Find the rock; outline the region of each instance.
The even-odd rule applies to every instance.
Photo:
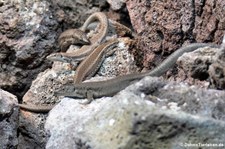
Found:
[[[93,1],[81,0],[73,1],[75,0],[56,0],[51,2],[53,6],[56,10],[57,14],[60,14],[61,23],[63,23],[63,26],[62,26],[64,30],[70,28],[77,28],[81,26],[84,22],[88,16],[95,12],[101,11],[102,6],[103,7],[106,7],[106,0]]]
[[[12,1],[6,0],[0,2],[0,44],[1,48],[0,53],[0,87],[16,95],[20,101],[23,97],[24,102],[29,104],[52,104],[56,103],[60,100],[53,96],[54,89],[58,87],[62,87],[62,82],[71,81],[75,71],[67,71],[71,69],[69,64],[59,64],[58,71],[46,70],[47,68],[51,66],[49,61],[45,60],[45,57],[50,53],[59,51],[57,40],[60,33],[64,30],[70,28],[79,28],[81,25],[89,15],[97,11],[108,9],[107,5],[105,0],[88,2],[86,1],[38,1],[34,0],[28,1]],[[21,110],[20,119],[20,125],[18,133],[19,141],[18,148],[44,148],[47,138],[47,134],[43,128],[47,115],[41,114],[35,114]],[[133,59],[126,55],[129,53],[125,50],[119,53],[123,56],[127,56],[124,61],[125,63],[129,62]],[[126,68],[123,73],[128,73],[129,69]]]
[[[167,120],[175,128],[183,128],[183,122],[188,123],[184,129],[188,137],[192,137],[193,133],[188,131],[190,127],[199,132],[195,135],[208,141],[218,141],[211,139],[216,135],[219,139],[223,137],[224,119],[223,103],[224,96],[221,92],[209,90],[193,89],[187,86],[184,87],[184,93],[179,90],[173,93],[174,85],[165,91],[174,94],[158,94],[166,82],[151,80],[147,88],[142,88],[140,84],[130,88],[122,92],[113,98],[104,98],[97,100],[91,104],[86,106],[81,105],[77,101],[66,98],[55,108],[59,110],[61,115],[54,114],[54,109],[46,125],[52,136],[47,145],[47,149],[59,144],[68,147],[105,147],[109,142],[122,147],[128,147],[138,140],[139,143],[138,137],[133,136],[136,132],[145,133],[142,129],[149,131],[145,124],[154,124],[162,117],[166,117],[162,121],[163,125]],[[58,46],[55,41],[60,33],[64,30],[70,28],[76,28],[80,26],[88,16],[94,12],[109,9],[105,0],[88,2],[79,0],[75,1],[6,1],[0,1],[0,44],[1,48],[0,55],[0,87],[14,93],[21,99],[24,94],[23,99],[25,103],[37,105],[42,104],[51,104],[58,103],[60,99],[53,96],[53,91],[58,88],[63,86],[64,82],[71,81],[74,74],[70,65],[66,64],[54,63],[53,69],[44,70],[51,65],[44,59],[48,54],[54,51],[58,51]],[[128,15],[124,14],[120,17],[119,13],[124,13],[123,2],[127,4],[132,24],[140,37],[137,41],[139,50],[137,55],[144,51],[144,66],[148,67],[148,61],[159,60],[154,63],[156,64],[161,60],[157,58],[157,54],[168,53],[179,47],[184,43],[188,43],[194,41],[203,42],[213,41],[218,44],[224,28],[223,10],[224,2],[220,1],[214,3],[215,0],[211,3],[207,2],[203,4],[196,2],[175,2],[167,1],[163,2],[151,1],[151,3],[144,1],[114,1],[121,3],[115,8],[120,10],[115,14],[112,12],[106,13],[117,18],[125,18],[129,20]],[[4,135],[0,143],[2,148],[11,144],[9,148],[15,146],[18,148],[44,148],[49,137],[49,133],[44,130],[44,126],[47,115],[41,114],[35,114],[21,110],[18,134],[17,133],[17,109],[12,110],[12,105],[5,104],[0,108],[3,110],[1,126]],[[111,56],[108,60],[113,59],[111,64],[115,67],[107,67],[110,62],[106,60],[98,74],[106,76],[131,73],[137,69],[133,64],[133,58],[128,51],[133,41],[127,38],[122,38],[119,47],[123,49],[118,54],[114,60]],[[121,36],[126,35],[128,30],[120,26],[114,30]],[[102,119],[101,128],[110,128],[106,131],[101,131],[95,128],[99,122],[94,118]],[[155,95],[159,99],[163,99],[171,97],[177,102],[171,102],[168,100],[155,103]],[[138,115],[130,113],[122,113],[133,109],[137,110],[139,114],[146,118],[146,122]],[[200,97],[195,99],[197,92],[193,98],[183,96],[188,92],[191,96],[194,91],[199,91]],[[50,124],[51,119],[60,123],[60,133],[56,130],[58,126]],[[162,138],[153,136],[157,143],[169,135],[161,134]],[[186,104],[191,106],[191,108],[179,103],[176,98],[184,102],[191,100]],[[69,109],[74,116],[65,115]],[[176,85],[175,89],[183,89],[183,86]],[[75,128],[77,131],[76,126],[81,129],[76,132],[70,131]],[[145,52],[149,49],[153,49],[153,52]],[[199,114],[198,120],[193,114]],[[12,124],[9,134],[7,129]],[[121,111],[117,110],[120,105],[122,106]],[[204,99],[200,95],[208,95]],[[75,133],[75,137],[71,138],[71,134]],[[104,139],[102,144],[97,142]],[[156,118],[154,122],[148,120]],[[113,132],[105,135],[104,132]],[[12,118],[7,118],[12,113]],[[132,132],[132,137],[127,137]],[[178,117],[180,113],[184,117]],[[210,124],[205,127],[207,121]],[[166,146],[167,144],[160,142],[161,144]],[[143,60],[139,56],[139,61]],[[203,101],[199,103],[199,98]],[[197,108],[194,103],[198,103]],[[130,127],[126,127],[128,122]],[[179,133],[174,130],[176,135]],[[10,143],[8,138],[12,139]],[[181,11],[177,12],[181,7]],[[29,91],[25,94],[29,87]],[[52,125],[52,129],[48,128]],[[209,133],[212,129],[213,133]],[[14,141],[16,137],[19,139]],[[144,144],[136,144],[140,146]],[[208,99],[212,100],[205,102]],[[143,99],[152,100],[147,101]],[[77,109],[80,111],[73,111]],[[201,126],[204,130],[199,128]],[[134,117],[138,119],[132,119]]]
[[[106,97],[94,100],[91,104],[83,106],[75,99],[65,98],[50,112],[46,122],[45,128],[51,135],[46,146],[47,149],[54,148],[128,148],[177,148],[184,148],[190,143],[199,143],[203,145],[212,143],[223,145],[221,141],[225,136],[225,111],[221,108],[225,106],[225,93],[221,91],[202,89],[184,84],[170,83],[164,81],[158,78],[147,77],[130,86],[112,98]]]
[[[225,10],[223,9],[225,5],[225,1],[212,0],[207,2],[203,3],[199,1],[193,1],[165,0],[161,1],[153,0],[150,1],[146,0],[141,1],[137,0],[127,0],[126,4],[134,30],[136,31],[138,36],[137,49],[143,51],[143,59],[142,63],[144,67],[150,69],[158,65],[167,56],[174,51],[183,45],[194,42],[212,42],[216,44],[220,44],[225,29],[224,22],[224,18]],[[141,57],[136,59],[141,59]]]
[[[107,0],[107,1],[110,5],[112,9],[112,10],[117,11],[122,9],[125,4],[125,0]]]
[[[18,126],[18,114],[19,116],[18,109],[13,107],[16,105],[15,104],[18,102],[16,96],[11,94],[8,92],[1,89],[0,90],[0,120],[1,118],[0,125],[0,147],[1,149],[12,148],[16,148],[18,144],[17,132]]]
[[[20,100],[24,93],[29,87],[32,80],[36,77],[39,72],[44,70],[50,66],[48,62],[44,62],[46,56],[55,49],[56,49],[55,40],[59,34],[55,31],[59,26],[56,19],[53,15],[54,11],[50,7],[50,3],[46,1],[39,2],[35,1],[24,2],[24,1],[14,2],[5,0],[1,5],[0,10],[0,45],[2,49],[0,53],[0,59],[1,63],[0,68],[0,80],[1,84],[0,87],[9,91],[17,95]]]
[[[179,75],[170,77],[170,80],[183,81],[192,84],[198,85],[202,87],[207,87],[219,89],[224,89],[225,87],[225,82],[224,78],[225,74],[224,52],[223,43],[220,47],[210,48],[208,47],[200,48],[192,52],[183,54],[177,61],[178,67],[178,74]]]
[[[208,71],[210,66],[215,63],[217,58],[216,58],[219,51],[220,51],[217,46],[217,48],[203,47],[205,48],[200,48],[192,52],[186,53],[181,56],[177,61],[178,69],[178,75],[176,76],[171,76],[170,80],[175,80],[180,82],[182,81],[192,84],[198,85],[202,87],[209,87],[210,83],[207,79],[209,78],[209,74]]]
[[[211,65],[210,66],[208,72],[209,70],[210,79],[212,83],[212,85],[214,88],[221,89],[225,89],[225,77],[224,79],[225,73],[225,64],[224,62],[220,63],[216,62],[218,63],[215,63]]]
[[[25,148],[34,148],[41,149],[45,148],[46,142],[48,138],[49,137],[47,132],[44,129],[44,125],[47,115],[42,113],[38,114],[36,112],[36,114],[25,111],[20,110],[19,123],[18,139],[19,141],[18,148],[22,149]]]
[[[19,138],[19,146],[21,149],[24,148],[35,148],[33,147],[40,149],[45,147],[48,136],[44,129],[44,125],[47,115],[48,114],[38,113],[33,113],[28,111],[20,110],[20,121],[19,126],[20,126],[18,138]],[[36,80],[34,81],[33,82],[31,87],[28,91],[23,98],[25,104],[38,105],[54,104],[58,102],[59,99],[53,96],[53,92],[54,88],[56,88],[62,86],[59,81],[61,76],[65,76],[67,74],[63,73],[59,73],[57,76],[54,71],[48,70],[44,72],[39,74]]]
[[[208,71],[212,85],[214,88],[221,89],[225,89],[225,76],[224,78],[225,74],[225,36],[224,34],[223,41],[223,42],[219,50],[215,56],[215,64],[214,62],[211,66],[210,64]]]

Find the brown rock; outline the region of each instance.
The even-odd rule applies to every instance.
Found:
[[[207,42],[220,43],[223,33],[225,29],[225,21],[224,13],[225,15],[225,10],[223,9],[225,5],[225,1],[219,0],[210,0],[204,1],[205,3],[198,1],[193,2],[191,1],[166,0],[160,1],[153,0],[151,1],[143,0],[145,1],[132,0],[128,0],[126,3],[134,30],[138,33],[139,36],[138,49],[142,50],[144,54],[143,62],[143,66],[147,68],[152,68],[157,65],[169,54],[183,45],[192,42]]]

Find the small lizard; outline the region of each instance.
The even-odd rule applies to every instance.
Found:
[[[46,113],[50,111],[56,104],[54,105],[34,105],[22,104],[18,104],[18,106],[22,109],[32,112],[37,113]]]
[[[91,43],[88,38],[86,33],[83,31],[79,29],[69,29],[60,34],[59,38],[58,39],[61,51],[65,51],[64,52],[68,49],[70,45],[77,44],[79,44],[84,45],[89,44]]]
[[[176,51],[172,54],[158,66],[154,69],[143,73],[138,73],[115,77],[115,78],[103,81],[95,82],[87,82],[75,84],[66,84],[59,90],[55,92],[55,95],[59,96],[63,96],[77,98],[82,98],[82,99],[86,98],[90,101],[95,98],[97,98],[105,96],[112,96],[116,94],[118,92],[124,89],[133,82],[141,79],[146,76],[160,76],[173,66],[174,66],[178,58],[184,53],[193,51],[199,48],[207,46],[212,47],[218,47],[218,46],[210,44],[202,43],[195,43],[182,47]]]
[[[194,43],[180,48],[173,53],[165,60],[158,66],[154,69],[143,73],[127,74],[129,75],[119,76],[109,80],[96,82],[87,82],[75,84],[66,84],[59,90],[55,92],[55,95],[59,96],[63,96],[77,98],[83,99],[86,98],[90,101],[95,98],[99,98],[105,96],[112,96],[124,89],[128,86],[135,81],[139,80],[146,76],[160,76],[173,66],[174,66],[178,58],[182,55],[187,52],[191,52],[199,48],[208,46],[210,47],[214,47],[219,48],[217,47],[219,46],[210,44],[204,43]],[[43,110],[45,106],[44,105],[40,111],[36,110],[38,109],[32,110],[30,107],[29,109],[21,106],[25,104],[20,104],[19,106],[24,109],[33,112],[43,112]],[[46,108],[47,110],[51,110],[51,108]]]
[[[89,78],[93,76],[97,71],[100,67],[102,63],[105,58],[106,57],[112,54],[115,51],[109,51],[116,46],[119,42],[117,39],[112,39],[114,40],[111,40],[102,44],[99,46],[89,55],[80,63],[76,70],[76,73],[74,77],[74,83],[81,83],[86,77]]]
[[[105,14],[101,12],[97,12],[93,14],[85,21],[85,22],[83,26],[82,26],[80,30],[84,32],[85,32],[89,24],[97,20],[100,22],[100,27],[98,33],[92,36],[90,40],[91,44],[92,45],[85,45],[83,46],[79,49],[73,52],[69,53],[54,53],[47,57],[48,60],[55,61],[67,62],[70,63],[74,61],[77,62],[78,60],[78,62],[82,60],[94,50],[105,38],[108,32],[109,24],[108,25],[108,20]],[[62,39],[63,39],[67,40],[66,35],[64,35]],[[67,43],[67,41],[63,41],[62,43]],[[70,37],[70,33],[68,36]],[[72,38],[67,38],[70,39]],[[75,31],[74,33],[76,33]]]
[[[118,44],[119,41],[117,39],[113,39],[99,46],[83,61],[82,62],[77,69],[77,73],[76,78],[78,78],[74,80],[80,80],[82,83],[83,79],[87,76],[90,77],[95,74],[101,65],[105,57],[113,53],[115,51],[109,51]],[[40,113],[45,113],[51,110],[55,105],[45,106],[40,105],[36,106],[24,104],[18,104],[20,108],[33,112]],[[84,103],[82,104],[86,104],[88,103]]]

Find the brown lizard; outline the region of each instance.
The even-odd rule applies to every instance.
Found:
[[[84,45],[89,44],[91,43],[88,38],[86,33],[83,31],[79,29],[69,29],[60,34],[59,39],[58,37],[58,41],[60,46],[61,51],[65,52],[69,47],[71,45],[75,44],[79,44]]]
[[[18,106],[22,109],[32,112],[37,113],[46,113],[50,111],[55,105],[37,105],[23,104],[18,104]]]
[[[105,96],[112,96],[114,95],[125,88],[133,82],[141,79],[146,76],[160,76],[164,73],[175,64],[177,60],[182,54],[186,52],[190,52],[202,47],[208,46],[211,47],[219,47],[216,45],[209,44],[203,43],[195,43],[180,48],[172,54],[158,66],[154,69],[143,73],[138,73],[125,75],[123,76],[119,76],[115,78],[104,81],[94,82],[86,82],[82,83],[74,84],[69,83],[64,85],[62,89],[61,87],[56,93],[57,96],[62,96],[85,99],[86,97],[90,102],[93,98],[97,98]]]
[[[111,51],[112,48],[116,46],[116,43],[117,45],[119,41],[117,39],[113,39],[113,40],[108,41],[99,46],[83,61],[82,62],[77,69],[78,69],[77,72],[78,73],[75,80],[79,81],[77,80],[83,81],[84,78],[88,76],[89,77],[95,74],[101,65],[105,57],[110,55],[115,51]],[[18,104],[20,108],[33,112],[41,113],[45,113],[51,110],[55,105],[46,106],[38,105],[38,106],[23,104]],[[89,103],[89,101],[87,103],[83,103],[81,104],[85,104]]]
[[[82,60],[96,48],[105,38],[108,32],[108,26],[109,28],[108,20],[105,14],[101,12],[97,12],[93,14],[85,21],[85,22],[83,26],[81,27],[81,31],[85,32],[89,24],[97,20],[100,22],[100,27],[98,33],[97,33],[91,37],[90,41],[91,43],[91,45],[85,45],[83,46],[79,49],[73,52],[69,53],[55,53],[48,56],[47,59],[54,61],[59,61],[66,62],[70,63],[74,61],[78,61],[78,62]],[[66,35],[65,35],[63,39],[67,40]],[[67,43],[66,41],[63,42]],[[68,36],[70,37],[70,34]]]
[[[63,96],[77,98],[83,99],[86,98],[90,101],[94,98],[97,98],[105,96],[112,96],[114,95],[125,88],[133,82],[141,79],[146,76],[160,76],[164,73],[175,64],[178,58],[184,53],[193,51],[199,48],[207,46],[212,47],[217,47],[219,46],[210,44],[202,43],[195,43],[182,47],[177,50],[172,54],[158,66],[154,69],[153,70],[142,73],[129,74],[127,75],[117,77],[109,80],[96,82],[87,82],[75,84],[72,83],[64,85],[62,89],[61,87],[57,92],[56,90],[55,95],[59,96]],[[31,109],[27,109],[27,110],[32,111]],[[51,108],[47,109],[51,111]]]
[[[100,45],[89,55],[80,63],[76,70],[76,73],[74,77],[74,83],[81,83],[86,77],[89,78],[93,76],[97,71],[100,67],[103,61],[107,56],[112,54],[115,51],[109,51],[116,46],[119,42],[117,39],[113,39],[113,40],[108,41]]]

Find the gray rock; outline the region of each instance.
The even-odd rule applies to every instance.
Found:
[[[18,143],[17,135],[18,121],[18,109],[14,108],[14,106],[17,102],[17,97],[1,89],[0,90],[0,148],[3,149],[8,149],[8,148],[12,149],[17,147]]]
[[[123,10],[121,9],[125,6],[125,2],[127,1],[123,0],[107,0],[107,1],[110,5],[112,9],[113,10],[118,11],[119,10]]]
[[[181,149],[189,146],[200,145],[202,147],[211,143],[218,145],[224,145],[222,141],[225,137],[225,127],[223,106],[225,102],[225,93],[221,91],[201,89],[183,84],[169,83],[165,82],[158,78],[147,77],[142,80],[130,86],[113,97],[105,97],[98,99],[87,105],[77,104],[80,102],[73,99],[65,98],[49,113],[45,127],[47,131],[51,134],[46,147],[47,149],[68,148],[113,148],[147,148],[151,149],[156,148]]]
[[[59,26],[55,17],[53,17],[54,10],[50,9],[50,3],[46,1],[15,1],[5,0],[7,1],[2,1],[0,9],[0,46],[2,50],[0,52],[0,83],[1,81],[0,87],[6,89],[21,98],[25,91],[31,83],[31,82],[38,73],[46,69],[46,67],[50,66],[48,62],[44,61],[46,56],[51,52],[56,49],[55,40],[57,38],[58,34],[56,30]]]
[[[208,70],[210,81],[211,79],[212,86],[218,89],[225,89],[225,76],[224,78],[225,74],[225,35],[224,35],[222,44],[221,45],[220,49],[217,53],[217,55],[215,57],[215,63],[211,64]]]
[[[209,75],[208,73],[208,69],[210,65],[216,61],[216,56],[219,50],[220,49],[216,48],[204,47],[205,48],[200,48],[192,52],[186,53],[184,54],[178,59],[177,64],[178,64],[180,69],[182,69],[186,75],[186,76],[195,78],[196,79],[203,80],[207,79]]]
[[[188,84],[193,84],[202,86],[207,87],[219,89],[224,89],[225,87],[225,81],[224,77],[225,71],[225,65],[224,58],[225,54],[224,53],[223,45],[222,43],[221,47],[213,48],[206,47],[202,48],[200,48],[192,52],[183,54],[177,61],[178,67],[178,77],[174,77],[177,78],[175,79],[180,78],[179,81],[184,81],[190,83]]]

